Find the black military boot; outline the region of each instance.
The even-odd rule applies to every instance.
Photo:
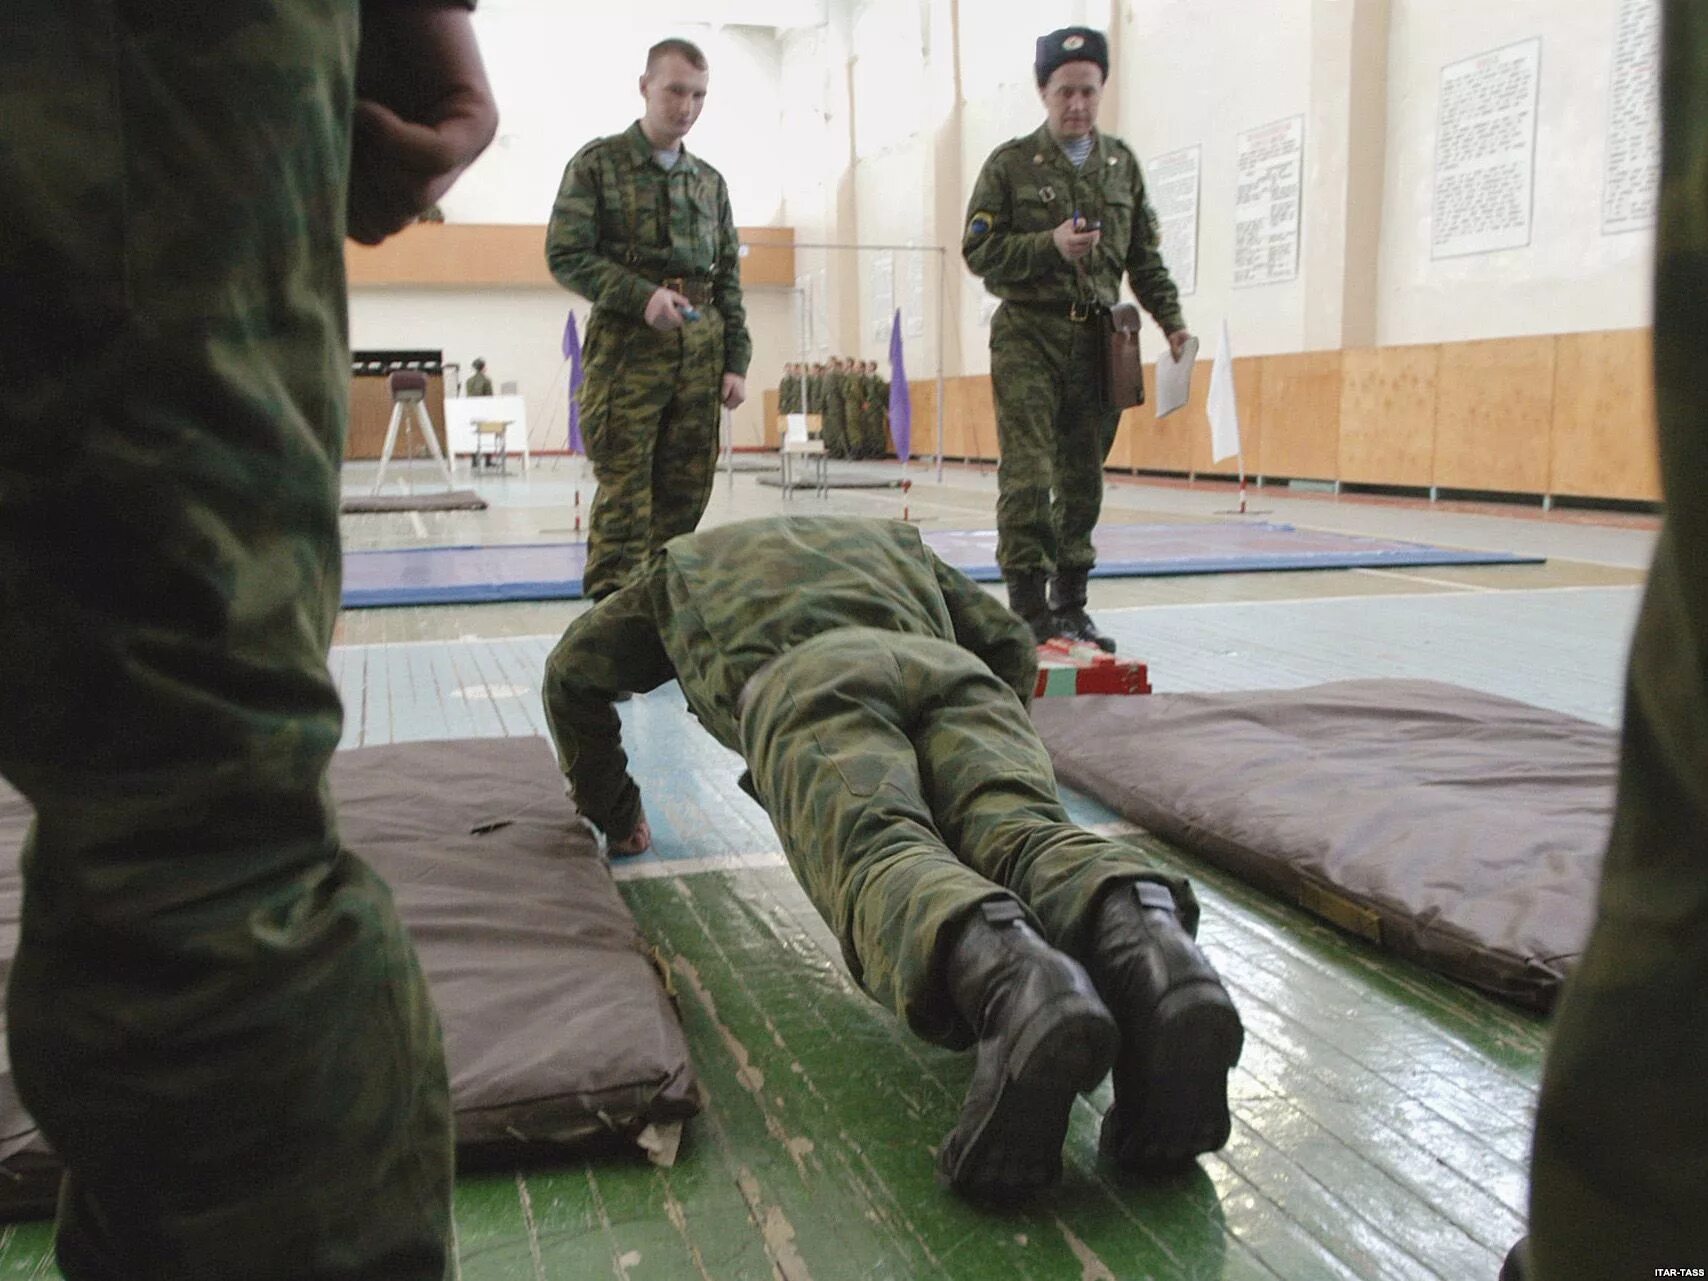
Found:
[[[1108,653],[1115,653],[1117,646],[1115,640],[1099,631],[1086,611],[1088,580],[1088,570],[1061,570],[1050,582],[1050,605],[1054,614],[1056,634],[1091,643]]]
[[[1027,922],[1018,903],[1007,899],[986,902],[970,915],[947,960],[947,981],[957,1008],[978,1035],[976,1067],[957,1122],[937,1154],[939,1178],[965,1195],[1008,1199],[1056,1182],[1062,1171],[1061,1151],[1074,1097],[1097,1086],[1115,1058],[1120,1033],[1082,966],[1049,946]]]
[[[1042,644],[1057,634],[1055,617],[1046,599],[1046,573],[1042,570],[1004,571],[1010,609],[1029,625],[1036,643]]]
[[[1243,1047],[1243,1026],[1222,981],[1182,924],[1172,893],[1160,883],[1136,882],[1107,893],[1099,907],[1087,969],[1121,1028],[1121,1045],[1114,1069],[1114,1103],[1105,1117],[1100,1138],[1100,1152],[1126,1171],[1147,1172],[1172,1169],[1225,1145],[1231,1133],[1225,1082]]]

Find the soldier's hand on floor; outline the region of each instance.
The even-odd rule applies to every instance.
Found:
[[[415,216],[438,200],[493,139],[497,126],[497,109],[478,49],[468,8],[460,4],[414,0],[365,0],[361,7],[361,41],[357,64],[350,181],[348,192],[349,235],[362,244],[376,244],[414,220]]]
[[[1173,358],[1178,361],[1186,344],[1191,338],[1190,331],[1183,328],[1172,332],[1167,335],[1167,340],[1169,344]]]
[[[656,289],[647,302],[644,314],[645,323],[657,330],[664,331],[679,329],[686,323],[682,312],[692,309],[692,304],[687,297],[676,291],[661,286]]]
[[[1064,259],[1070,262],[1076,262],[1087,256],[1100,241],[1101,233],[1100,229],[1079,230],[1077,219],[1071,218],[1064,221],[1053,230],[1052,239]]]
[[[608,840],[608,851],[612,857],[628,857],[644,853],[651,845],[651,837],[650,826],[643,813],[634,830],[622,841]]]
[[[723,376],[722,385],[722,405],[731,410],[738,408],[746,399],[744,376],[726,372]]]

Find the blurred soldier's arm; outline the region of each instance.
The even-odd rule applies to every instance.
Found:
[[[751,358],[752,344],[748,329],[740,279],[740,245],[726,184],[719,180],[719,241],[717,259],[712,275],[713,302],[724,321],[724,375],[721,400],[729,408],[736,409],[745,398],[745,378]]]
[[[361,7],[361,42],[352,125],[351,173],[348,189],[348,234],[362,244],[376,244],[414,220],[417,215],[441,197],[495,136],[498,114],[475,39],[469,13],[474,0],[365,0]]]
[[[566,168],[548,225],[545,256],[553,276],[561,285],[601,307],[634,320],[647,320],[648,303],[660,287],[607,255],[600,234],[600,211],[605,198],[606,169],[601,163],[599,143],[583,146]]]
[[[675,674],[659,636],[650,600],[651,576],[643,573],[572,622],[548,659],[543,692],[548,724],[572,797],[581,813],[603,831],[617,853],[639,853],[645,843],[634,849],[620,848],[645,825],[639,789],[629,774],[614,702],[620,692],[646,692],[672,680]]]
[[[1038,666],[1036,643],[1028,625],[1006,607],[963,574],[932,554],[933,570],[949,610],[957,644],[979,657],[1001,680],[1015,690],[1023,705],[1029,705],[1035,690]]]
[[[1178,289],[1168,272],[1160,251],[1160,225],[1140,179],[1135,196],[1134,223],[1125,267],[1137,298],[1169,339],[1176,358],[1189,335],[1179,301]]]

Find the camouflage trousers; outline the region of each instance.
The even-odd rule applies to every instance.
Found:
[[[1046,939],[1071,955],[1087,955],[1094,905],[1105,889],[1136,880],[1157,880],[1174,890],[1194,928],[1198,910],[1187,883],[1154,873],[1135,850],[1070,823],[1058,797],[1048,756],[1018,698],[980,660],[950,641],[866,628],[841,628],[816,636],[762,669],[745,692],[740,741],[756,795],[772,818],[797,879],[840,942],[849,967],[859,984],[919,1036],[940,1044],[964,1048],[974,1038],[948,993],[943,964],[963,918],[979,903],[1004,896],[1020,900]]]
[[[1595,924],[1584,955],[1562,998],[1544,1070],[1532,1170],[1532,1274],[1535,1281],[1587,1281],[1708,1267],[1708,960],[1708,499],[1701,488],[1708,466],[1708,192],[1708,20],[1698,0],[1670,0],[1666,8],[1663,177],[1656,259],[1655,340],[1661,467],[1667,510],[1631,652],[1614,826],[1605,862]]]
[[[852,457],[852,446],[849,434],[849,424],[844,401],[838,389],[832,388],[827,392],[827,399],[822,412],[820,437],[830,458],[845,459]]]
[[[97,0],[14,0],[0,12],[0,430],[0,768],[32,805],[19,940],[4,1013],[19,1094],[66,1164],[56,1251],[71,1281],[320,1281],[366,1277],[437,1281],[447,1275],[452,1133],[436,1015],[385,885],[338,841],[324,778],[342,723],[326,656],[339,598],[338,480],[348,379],[342,246],[357,19],[356,0],[146,5]]]
[[[582,428],[599,487],[592,505],[583,591],[589,599],[601,599],[620,587],[629,573],[669,539],[695,530],[709,500],[717,465],[724,360],[723,319],[709,306],[679,331],[660,332],[642,323],[594,311],[588,333],[581,398]]]
[[[1095,563],[1092,534],[1100,514],[1103,491],[1103,466],[1116,436],[1120,414],[1105,405],[1099,389],[1102,348],[1098,318],[1076,323],[1060,310],[1002,305],[992,317],[991,368],[1000,451],[997,511],[998,539],[996,558],[1002,570],[1089,570]]]

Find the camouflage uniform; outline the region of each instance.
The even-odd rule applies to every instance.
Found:
[[[617,589],[629,571],[669,538],[695,529],[710,496],[716,466],[723,374],[746,375],[751,353],[739,277],[738,239],[725,182],[716,170],[684,149],[673,169],[661,167],[638,122],[623,133],[589,142],[566,167],[548,227],[546,257],[557,281],[594,302],[584,353],[580,422],[599,486],[591,510],[584,592],[595,600]],[[647,300],[662,283],[689,295],[701,314],[678,330],[657,331],[643,321]]]
[[[865,382],[864,375],[853,371],[845,371],[841,383],[844,428],[848,457],[857,459],[870,457],[869,442],[866,435]]]
[[[878,374],[866,374],[867,418],[867,437],[871,444],[873,456],[881,458],[889,454],[891,447],[888,424],[889,389],[887,384]]]
[[[573,622],[548,660],[544,693],[548,719],[575,801],[588,818],[618,839],[632,831],[641,813],[640,795],[628,772],[612,697],[678,680],[691,710],[713,737],[745,758],[750,772],[742,783],[768,809],[798,880],[840,940],[850,969],[862,986],[923,1038],[963,1046],[971,1039],[944,986],[941,958],[959,920],[979,902],[1012,896],[1024,903],[1051,944],[1084,957],[1094,899],[1112,883],[1158,878],[1131,849],[1068,823],[1057,796],[1051,766],[1025,712],[1037,668],[1033,642],[1018,618],[924,548],[917,530],[898,522],[823,517],[757,519],[674,540],[620,592]]]
[[[1138,298],[1166,333],[1185,328],[1176,289],[1158,252],[1159,233],[1137,160],[1124,143],[1100,131],[1084,168],[1076,169],[1045,127],[999,146],[986,161],[973,189],[962,249],[967,265],[1003,303],[991,326],[991,368],[1000,443],[997,562],[1005,570],[1090,570],[1095,560],[1091,537],[1101,508],[1104,464],[1120,418],[1099,395],[1102,309],[1118,301],[1122,274],[1129,276]],[[1087,220],[1101,222],[1101,242],[1079,268],[1065,260],[1052,242],[1053,229],[1077,211]]]
[[[801,380],[798,375],[788,374],[781,379],[779,387],[779,412],[785,414],[802,413]]]
[[[483,372],[474,372],[464,384],[464,395],[471,397],[488,397],[493,395],[493,385],[489,377]]]
[[[158,1281],[383,1277],[437,1281],[448,1274],[451,1132],[442,1050],[433,1008],[384,884],[338,842],[324,774],[341,734],[341,705],[326,660],[340,593],[338,482],[349,380],[343,253],[357,7],[353,0],[117,5],[89,0],[15,0],[0,11],[0,387],[0,770],[36,809],[23,857],[25,900],[5,1013],[18,1092],[66,1163],[57,1246],[66,1277]]]
[[[839,459],[851,457],[845,394],[845,374],[839,369],[827,369],[821,384],[821,438],[828,456]]]
[[[1661,465],[1667,508],[1630,660],[1616,814],[1592,937],[1560,1004],[1544,1073],[1533,1164],[1532,1275],[1539,1281],[1586,1281],[1659,1274],[1659,1268],[1708,1268],[1708,953],[1708,498],[1700,488],[1708,469],[1708,109],[1708,17],[1698,0],[1670,0],[1665,9],[1664,152],[1656,267],[1655,338]]]

